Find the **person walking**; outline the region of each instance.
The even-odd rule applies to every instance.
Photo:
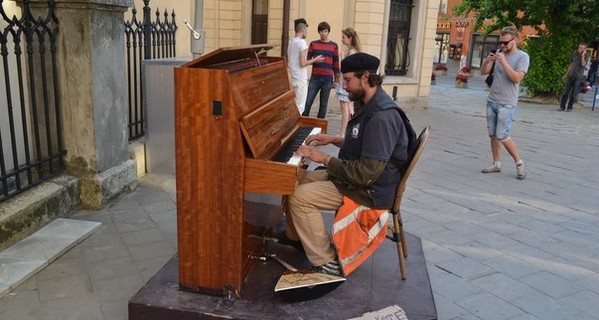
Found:
[[[331,89],[336,87],[338,83],[339,73],[339,52],[338,45],[328,38],[331,28],[329,24],[323,21],[318,26],[318,31],[320,39],[311,42],[308,49],[308,60],[318,55],[324,56],[324,61],[313,64],[311,76],[308,87],[308,91],[306,103],[302,116],[309,116],[311,108],[317,94],[320,92],[320,104],[317,118],[325,118],[327,113],[328,101]]]
[[[583,43],[579,43],[577,50],[572,53],[569,65],[566,72],[562,78],[565,82],[565,87],[560,100],[560,107],[557,111],[571,111],[574,103],[576,101],[577,97],[581,90],[581,87],[585,77],[584,72],[586,67],[590,62],[590,57],[586,55],[586,51],[587,45]]]
[[[324,57],[320,55],[308,60],[307,57],[308,46],[305,40],[307,33],[308,24],[305,19],[301,18],[294,20],[294,26],[295,34],[294,38],[290,40],[287,51],[288,67],[288,71],[290,78],[291,87],[295,93],[295,102],[300,114],[303,113],[306,103],[308,84],[308,79],[307,66],[316,63],[324,61]]]
[[[339,133],[340,136],[344,137],[346,133],[347,124],[350,118],[354,114],[353,105],[349,99],[348,92],[343,87],[343,77],[339,77],[339,84],[336,89],[336,96],[340,104],[341,114],[341,125]],[[361,51],[359,38],[357,32],[353,28],[349,27],[342,30],[342,43],[345,47],[345,49],[341,55],[341,61],[348,56]]]
[[[593,58],[592,58],[587,80],[592,88],[595,84],[599,67],[599,59],[598,55],[599,51],[596,50],[593,55]]]
[[[526,175],[525,167],[511,135],[511,125],[517,108],[519,85],[529,69],[530,58],[527,53],[518,49],[517,30],[513,27],[505,27],[500,31],[499,44],[500,48],[494,53],[492,52],[485,58],[481,67],[481,75],[489,74],[494,64],[494,79],[489,92],[486,109],[487,124],[493,160],[492,165],[481,170],[482,173],[493,173],[501,171],[500,155],[502,144],[516,163],[516,179],[524,179]]]

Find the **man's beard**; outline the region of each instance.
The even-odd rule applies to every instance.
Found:
[[[348,96],[351,101],[362,101],[365,96],[365,90],[362,88],[358,89],[357,88],[355,92],[348,92]]]

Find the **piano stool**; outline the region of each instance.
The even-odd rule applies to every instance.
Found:
[[[129,300],[129,320],[204,319],[229,317],[235,319],[347,319],[360,316],[365,313],[380,310],[389,306],[397,305],[403,309],[410,320],[422,320],[437,319],[437,314],[424,257],[420,238],[406,233],[409,246],[410,259],[405,260],[410,270],[410,277],[404,280],[397,276],[398,270],[396,247],[391,241],[385,241],[364,264],[348,277],[346,281],[333,291],[317,299],[299,302],[290,302],[283,299],[274,292],[275,284],[286,269],[273,259],[257,262],[245,280],[240,298],[227,299],[224,297],[183,291],[178,288],[178,259],[176,255]],[[307,267],[309,263],[304,255],[289,247],[274,245],[269,245],[267,249],[296,267]]]

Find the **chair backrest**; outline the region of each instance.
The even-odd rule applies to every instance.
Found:
[[[407,181],[410,175],[421,155],[427,142],[430,130],[430,126],[426,126],[422,131],[419,136],[417,140],[417,147],[415,152],[413,156],[408,165],[403,173],[400,181],[398,185],[395,199],[393,205],[392,209],[392,213],[396,213],[400,211],[401,200],[407,184]]]

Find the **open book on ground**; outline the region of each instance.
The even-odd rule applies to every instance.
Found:
[[[286,270],[277,283],[274,290],[279,295],[288,300],[293,300],[297,301],[314,299],[324,295],[333,290],[345,281],[345,278],[336,276],[323,274],[305,270],[295,271]]]
[[[319,285],[321,285],[338,282],[342,282],[346,280],[346,278],[330,275],[309,271],[296,271],[298,272],[286,271],[281,277],[277,283],[275,287],[275,292],[300,288],[309,287],[313,287]]]

